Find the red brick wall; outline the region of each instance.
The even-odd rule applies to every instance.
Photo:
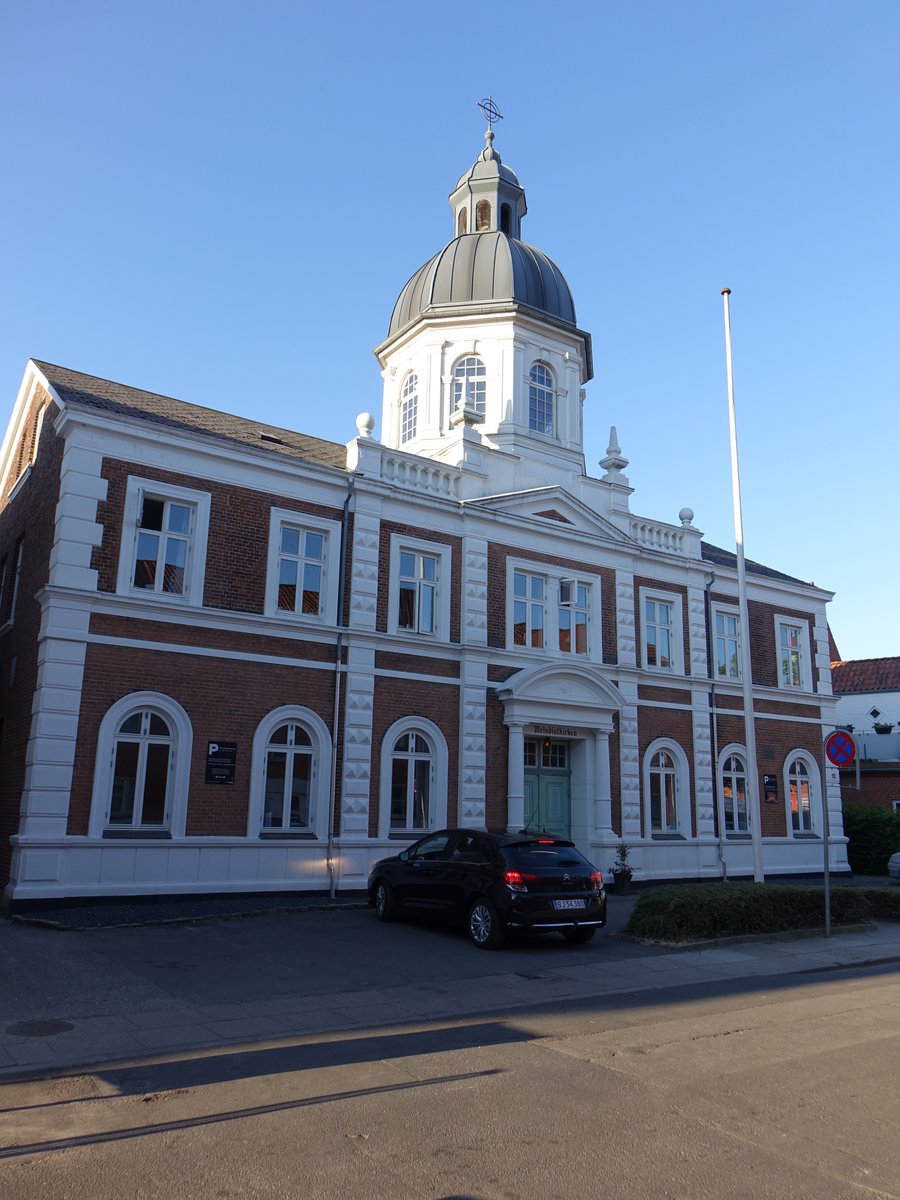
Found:
[[[124,646],[88,645],[85,670],[86,684],[82,699],[68,829],[68,834],[85,835],[88,827],[98,731],[103,716],[114,702],[134,691],[155,690],[180,702],[194,727],[186,831],[188,835],[246,836],[253,734],[262,718],[281,705],[296,704],[311,709],[332,729],[334,698],[334,673],[326,670],[301,671],[292,667],[161,652]],[[210,785],[205,783],[206,752],[209,741],[237,742],[235,785]],[[331,762],[319,762],[318,769],[330,773]]]
[[[840,771],[842,795],[842,803],[847,805],[871,807],[893,811],[893,801],[900,801],[900,764],[889,764],[878,767],[860,767],[860,789],[856,788],[856,766]]]
[[[24,785],[26,749],[30,733],[32,703],[37,681],[38,637],[42,610],[34,595],[48,580],[50,551],[53,543],[63,444],[52,427],[59,410],[52,404],[45,414],[31,473],[11,500],[8,493],[17,480],[11,478],[0,501],[0,562],[6,558],[6,581],[0,601],[0,628],[7,620],[14,581],[19,540],[24,548],[13,627],[0,634],[0,830],[0,888],[8,882],[11,859],[10,836],[18,832],[20,803]],[[28,435],[26,454],[31,451],[30,432],[36,412],[50,399],[39,389],[25,424]],[[15,680],[10,681],[15,660]]]
[[[382,521],[380,528],[378,574],[378,590],[376,616],[376,629],[382,633],[387,631],[390,579],[391,535],[395,534],[415,539],[424,539],[435,544],[451,546],[450,617],[450,641],[456,643],[460,641],[460,617],[462,565],[462,539],[425,529],[421,526],[410,526]]]
[[[486,758],[485,823],[489,830],[501,833],[506,831],[508,818],[507,805],[508,783],[508,731],[503,720],[504,708],[495,691],[489,688],[487,695],[486,714],[486,741],[488,749]]]
[[[643,627],[644,615],[641,609],[639,588],[644,587],[654,592],[669,593],[681,597],[682,612],[683,652],[684,669],[685,675],[691,675],[691,658],[689,644],[689,614],[686,587],[635,575],[634,584],[635,636],[637,664],[642,666]]]
[[[99,573],[99,591],[115,592],[127,480],[130,475],[210,493],[210,519],[203,601],[205,607],[262,614],[264,610],[270,514],[273,506],[338,521],[342,519],[342,508],[298,503],[292,500],[202,479],[105,458],[101,474],[109,482],[107,500],[99,505],[97,519],[104,527],[102,544],[93,552],[92,565]]]
[[[407,716],[422,716],[434,723],[442,732],[447,743],[448,759],[447,822],[450,827],[458,823],[459,749],[458,731],[460,695],[458,686],[454,684],[443,685],[429,681],[376,677],[373,704],[373,720],[369,828],[369,836],[378,837],[379,803],[383,800],[379,796],[382,746],[386,732],[395,721]],[[382,802],[390,804],[389,794]]]
[[[600,621],[603,664],[617,665],[616,583],[614,570],[585,561],[542,554],[533,554],[521,548],[490,542],[488,549],[488,646],[502,648],[506,646],[506,596],[507,558],[511,557],[533,564],[537,573],[544,567],[556,567],[572,573],[574,578],[587,572],[600,577],[601,608]]]

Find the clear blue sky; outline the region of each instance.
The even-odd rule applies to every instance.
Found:
[[[900,6],[897,0],[700,2],[425,4],[170,0],[8,0],[0,6],[0,378],[4,425],[29,356],[340,441],[351,439],[359,411],[381,412],[381,380],[371,349],[385,337],[394,300],[408,277],[453,235],[447,194],[484,144],[476,100],[492,92],[504,115],[494,144],[526,188],[529,209],[522,235],[560,264],[574,292],[579,325],[593,335],[595,370],[585,408],[587,468],[596,474],[615,423],[640,515],[673,521],[686,504],[709,540],[734,549],[721,288],[730,286],[746,551],[750,557],[834,591],[831,624],[843,658],[900,655],[898,454]]]

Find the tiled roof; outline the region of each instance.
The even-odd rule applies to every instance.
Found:
[[[831,666],[832,676],[832,687],[835,694],[844,695],[856,693],[900,691],[900,657],[885,657],[881,658],[833,662]]]
[[[737,558],[735,553],[716,546],[703,540],[701,546],[702,559],[714,564],[736,569],[737,565]],[[745,558],[745,566],[747,573],[809,586],[806,582]]]
[[[105,412],[140,418],[172,429],[197,432],[279,454],[342,469],[346,468],[346,449],[344,445],[304,435],[255,420],[251,420],[124,385],[33,359],[65,404],[88,407]]]

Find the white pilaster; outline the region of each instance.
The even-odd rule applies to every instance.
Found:
[[[461,666],[460,723],[459,822],[464,827],[484,828],[486,819],[485,806],[486,764],[486,717],[487,663],[464,656]]]
[[[630,681],[621,681],[620,688],[625,704],[620,713],[620,723],[621,821],[621,837],[627,842],[639,840],[641,836],[641,779],[638,730],[637,684]]]
[[[704,588],[688,587],[687,596],[688,602],[690,671],[692,678],[709,677],[706,624],[706,594]]]
[[[372,726],[375,673],[375,642],[357,642],[349,646],[346,678],[344,738],[341,799],[341,821],[340,828],[342,836],[355,835],[367,836],[372,779],[371,770]]]
[[[608,732],[603,730],[595,730],[594,735],[595,765],[595,794],[594,817],[595,833],[605,838],[614,836],[611,820],[611,782]]]
[[[631,572],[616,570],[617,659],[621,667],[633,667],[637,665],[636,650],[634,576]]]
[[[693,742],[693,763],[697,837],[702,839],[715,837],[713,774],[714,770],[708,701],[707,696],[698,690],[693,697],[692,712]]]
[[[354,513],[353,526],[352,569],[350,585],[350,610],[349,623],[351,628],[374,632],[376,623],[378,583],[380,521],[378,512],[367,507],[368,498],[358,501]]]
[[[524,724],[509,724],[508,729],[508,767],[507,828],[509,832],[519,832],[524,826],[525,821],[524,812]]]
[[[488,580],[487,540],[482,538],[464,537],[462,547],[463,566],[462,579],[462,630],[461,639],[463,644],[487,646],[487,604]]]

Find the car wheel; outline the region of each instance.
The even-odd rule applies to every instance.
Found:
[[[563,935],[566,941],[572,944],[584,944],[590,941],[595,935],[596,927],[576,927],[564,930]]]
[[[385,922],[393,920],[395,915],[395,905],[390,885],[383,880],[379,880],[374,889],[374,907],[376,916],[380,921]]]
[[[483,949],[495,949],[501,945],[505,936],[505,931],[494,907],[490,901],[485,898],[480,898],[473,903],[469,909],[467,925],[469,936],[477,947]]]

